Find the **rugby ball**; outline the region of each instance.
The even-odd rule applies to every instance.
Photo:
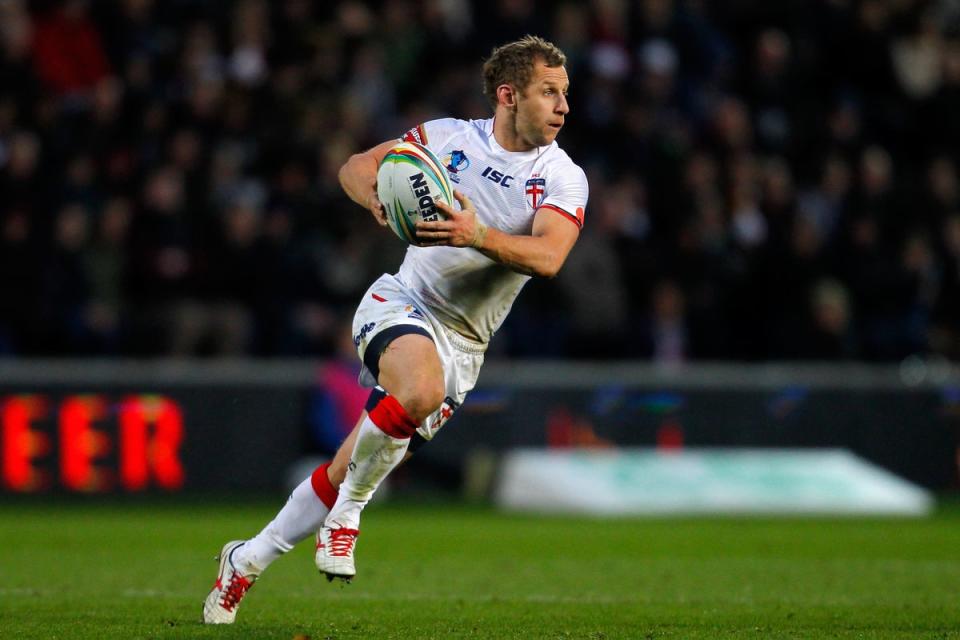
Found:
[[[415,226],[418,221],[434,221],[442,219],[442,214],[436,207],[437,200],[450,205],[454,202],[453,191],[446,170],[434,154],[424,146],[411,142],[400,142],[388,152],[380,164],[377,174],[377,195],[384,208],[388,224],[397,236],[411,244],[418,245]]]

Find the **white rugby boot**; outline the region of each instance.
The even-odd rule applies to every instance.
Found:
[[[354,558],[354,551],[359,530],[340,526],[331,527],[324,525],[317,534],[317,544],[315,556],[315,560],[318,570],[326,575],[328,581],[339,579],[349,583],[356,574]]]
[[[203,623],[208,624],[232,624],[235,620],[238,606],[246,593],[253,585],[258,577],[259,573],[251,573],[241,574],[234,565],[232,557],[234,552],[247,541],[241,540],[227,542],[216,559],[220,561],[218,575],[213,588],[205,599],[203,606]]]

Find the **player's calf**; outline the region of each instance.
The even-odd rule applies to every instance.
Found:
[[[319,570],[330,578],[351,579],[355,574],[354,551],[359,529],[361,512],[385,477],[401,462],[418,425],[395,397],[381,393],[371,395],[367,417],[361,424],[344,482],[340,485],[338,497],[319,532],[315,561]]]

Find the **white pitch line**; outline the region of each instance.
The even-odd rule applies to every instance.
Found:
[[[582,595],[574,596],[543,594],[530,594],[513,597],[486,595],[461,596],[448,594],[400,594],[387,596],[365,593],[349,593],[346,587],[342,592],[324,593],[316,591],[306,592],[292,592],[284,596],[296,599],[317,599],[378,600],[412,602],[469,602],[474,603],[515,602],[571,604],[614,604],[641,603],[641,599],[633,597],[601,596]],[[197,596],[197,592],[129,588],[121,592],[122,597],[137,598],[185,598]],[[37,595],[37,591],[24,589],[22,595]],[[4,594],[4,590],[0,590],[0,595]]]
[[[40,596],[46,596],[54,594],[54,590],[28,587],[24,587],[20,588],[0,588],[0,596],[25,596],[29,597]]]
[[[545,604],[624,604],[641,602],[641,598],[581,595],[577,596],[567,596],[536,593],[512,597],[488,595],[460,595],[428,593],[408,593],[383,596],[370,593],[349,593],[350,587],[346,587],[341,591],[324,593],[320,591],[294,591],[283,596],[299,600],[315,599],[332,600],[336,598],[348,600],[388,600],[404,602],[479,602],[483,603],[504,602],[527,602]],[[121,591],[119,595],[125,598],[188,598],[197,597],[198,591],[176,591],[165,589],[149,589],[129,588]],[[21,597],[62,597],[64,592],[47,589],[37,589],[29,587],[15,587],[13,588],[0,588],[0,596]]]

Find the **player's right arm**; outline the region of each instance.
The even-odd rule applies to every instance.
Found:
[[[384,209],[378,198],[376,188],[377,171],[381,162],[390,150],[397,144],[397,140],[389,140],[382,143],[366,151],[352,155],[340,169],[338,175],[339,181],[346,194],[355,202],[370,211],[381,226],[387,225]]]
[[[512,235],[487,226],[479,222],[476,208],[466,195],[459,191],[454,191],[454,195],[461,207],[460,212],[438,200],[435,205],[446,216],[444,220],[432,222],[418,222],[416,227],[423,246],[435,246],[472,247],[495,261],[523,274],[542,277],[554,277],[559,271],[579,236],[580,218],[567,214],[560,216],[556,207],[541,207],[535,214],[531,235]],[[576,220],[575,224],[568,223],[564,218]]]

